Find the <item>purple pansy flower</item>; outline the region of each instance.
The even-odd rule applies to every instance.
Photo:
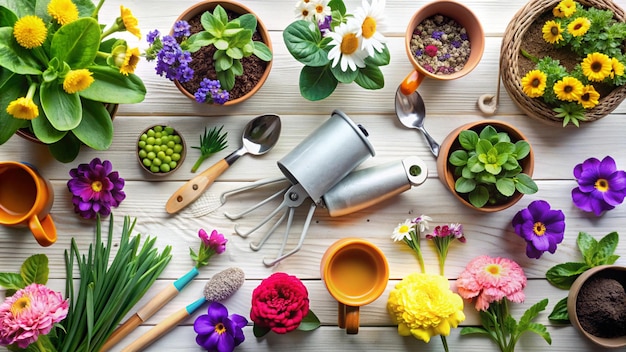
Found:
[[[77,168],[71,169],[69,173],[72,178],[67,183],[69,191],[73,194],[72,201],[76,212],[82,217],[88,219],[94,219],[98,213],[107,217],[111,211],[111,207],[117,207],[126,196],[123,189],[125,183],[117,171],[112,171],[112,163],[106,159],[103,163],[99,158],[95,158],[88,164],[80,164]]]
[[[572,198],[575,205],[582,210],[588,212],[594,212],[595,216],[600,216],[604,211],[613,209],[617,205],[622,203],[626,195],[626,172],[617,169],[615,161],[612,157],[607,156],[601,161],[595,158],[589,158],[582,163],[575,166],[573,172],[579,187],[572,189]]]
[[[332,16],[325,16],[324,20],[318,22],[318,27],[322,35],[323,36],[324,36],[330,32],[331,32],[331,30]]]
[[[518,212],[513,218],[512,223],[516,233],[527,241],[526,254],[529,258],[539,259],[546,250],[553,254],[556,251],[557,245],[563,241],[565,228],[565,218],[564,213],[560,210],[552,210],[548,202],[541,200],[537,200],[530,203],[528,207]]]
[[[243,329],[249,321],[243,316],[236,314],[228,315],[228,311],[226,307],[218,302],[212,302],[208,309],[208,314],[200,315],[194,322],[194,331],[198,334],[196,338],[197,344],[208,351],[227,352],[231,352],[245,340]]]

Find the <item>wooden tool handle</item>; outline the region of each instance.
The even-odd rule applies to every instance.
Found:
[[[180,187],[169,199],[166,204],[166,211],[170,214],[176,213],[197,199],[209,186],[213,184],[216,179],[231,165],[224,159],[222,159]]]
[[[143,320],[136,314],[127,319],[121,326],[119,326],[107,340],[99,352],[105,352],[109,350],[136,328],[143,323]]]
[[[179,323],[189,316],[189,312],[184,308],[171,315],[151,329],[132,343],[123,349],[122,352],[136,352],[144,349],[163,336],[172,329]]]

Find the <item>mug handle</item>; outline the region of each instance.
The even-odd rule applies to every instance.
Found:
[[[345,316],[346,334],[357,334],[359,327],[359,307],[355,306],[345,305]]]
[[[405,95],[409,95],[416,91],[419,86],[423,80],[425,76],[416,70],[414,70],[404,78],[400,85],[400,89],[401,93]]]
[[[57,232],[56,227],[54,223],[50,214],[49,214],[41,220],[35,215],[29,219],[29,227],[34,236],[37,241],[41,246],[46,247],[51,245],[56,242],[57,238]]]

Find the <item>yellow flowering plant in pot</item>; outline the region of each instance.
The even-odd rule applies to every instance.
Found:
[[[552,50],[526,50],[522,44],[521,54],[534,64],[534,68],[527,71],[520,81],[522,91],[528,97],[541,99],[552,108],[558,118],[562,118],[563,127],[570,123],[579,126],[581,121],[586,121],[585,112],[601,104],[601,98],[609,94],[616,88],[625,84],[624,65],[626,57],[623,51],[623,42],[626,38],[626,23],[616,20],[612,10],[593,7],[585,7],[573,0],[562,0],[552,10],[552,16],[543,22],[541,30],[542,39],[552,46]]]
[[[140,38],[137,20],[129,9],[121,6],[120,15],[110,27],[98,23],[98,14],[104,0],[95,5],[91,0],[52,0],[44,1],[28,0],[20,1],[0,0],[0,88],[3,93],[0,99],[0,145],[21,129],[31,132],[40,142],[47,144],[52,155],[59,161],[70,162],[76,158],[82,144],[97,150],[107,150],[112,141],[113,135],[110,107],[117,104],[138,103],[144,99],[146,90],[142,80],[133,73],[139,60],[139,48],[129,48],[127,41],[109,37],[116,32],[127,31]]]

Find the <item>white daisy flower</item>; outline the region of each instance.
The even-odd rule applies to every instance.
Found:
[[[366,51],[360,49],[360,43],[359,38],[361,30],[360,24],[350,18],[347,23],[343,23],[336,27],[334,31],[326,34],[332,38],[331,42],[328,45],[332,47],[328,54],[328,59],[332,61],[332,67],[335,67],[339,63],[342,71],[347,71],[348,67],[353,71],[365,67],[365,59],[368,55]]]
[[[384,48],[383,42],[384,44],[387,40],[380,31],[380,27],[384,20],[384,14],[385,0],[372,0],[371,4],[366,0],[362,0],[362,6],[355,11],[354,18],[361,26],[362,39],[361,42],[361,49],[366,50],[370,56],[374,56],[374,51],[382,52]]]
[[[331,9],[329,5],[328,7],[328,0],[310,0],[310,4],[311,2],[314,9],[314,16],[317,22],[323,21],[324,20],[326,16],[330,16],[331,14]]]
[[[315,6],[312,0],[302,0],[297,3],[296,6],[295,12],[297,19],[307,20],[311,20],[314,18],[315,14]]]
[[[401,223],[393,230],[392,239],[397,242],[397,241],[401,241],[405,239],[411,240],[410,232],[413,228],[414,224],[410,219],[408,219]]]

